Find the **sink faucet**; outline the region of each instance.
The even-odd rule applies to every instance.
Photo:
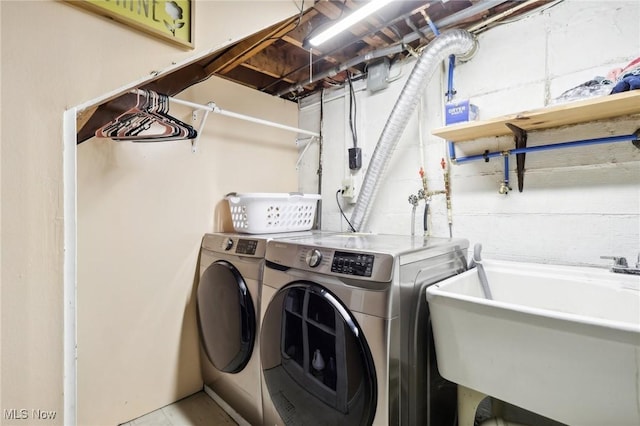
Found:
[[[609,256],[601,256],[601,259],[610,259],[614,261],[614,263],[610,269],[613,273],[620,273],[640,275],[640,254],[638,254],[637,263],[636,261],[635,267],[630,267],[625,257]]]

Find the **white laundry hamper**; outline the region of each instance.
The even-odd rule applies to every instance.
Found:
[[[228,201],[234,230],[239,233],[258,234],[282,232],[303,231],[313,228],[317,203],[321,196],[317,194],[289,193],[230,193],[224,198]]]

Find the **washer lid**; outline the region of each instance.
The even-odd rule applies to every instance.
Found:
[[[198,317],[202,344],[209,361],[220,371],[231,373],[237,373],[245,367],[251,356],[256,335],[256,319],[254,305],[246,284],[238,270],[230,262],[219,260],[210,265],[201,276],[197,294],[197,301]]]
[[[293,244],[339,250],[350,250],[358,252],[388,254],[394,256],[412,252],[428,250],[444,250],[449,251],[461,245],[469,245],[467,240],[458,238],[444,238],[432,237],[426,238],[422,235],[416,236],[381,234],[353,233],[330,233],[317,232],[306,235],[294,236],[273,241],[267,244]]]

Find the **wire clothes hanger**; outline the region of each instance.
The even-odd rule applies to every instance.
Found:
[[[110,138],[116,141],[153,142],[183,140],[196,138],[198,133],[193,127],[169,115],[169,97],[149,90],[138,90],[136,105],[96,131],[95,136],[101,138]]]

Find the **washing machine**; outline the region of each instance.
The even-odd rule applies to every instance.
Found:
[[[306,235],[310,232],[255,235],[227,233],[204,234],[200,252],[199,282],[197,289],[197,314],[200,339],[202,375],[206,392],[221,400],[253,426],[262,424],[262,413],[260,360],[258,347],[261,282],[267,241],[273,238],[296,235]]]
[[[454,424],[456,412],[456,387],[439,376],[429,321],[428,307],[424,293],[427,286],[466,270],[467,240],[351,233],[347,234],[315,235],[268,241],[263,279],[260,343],[264,425],[420,425],[441,426]]]

